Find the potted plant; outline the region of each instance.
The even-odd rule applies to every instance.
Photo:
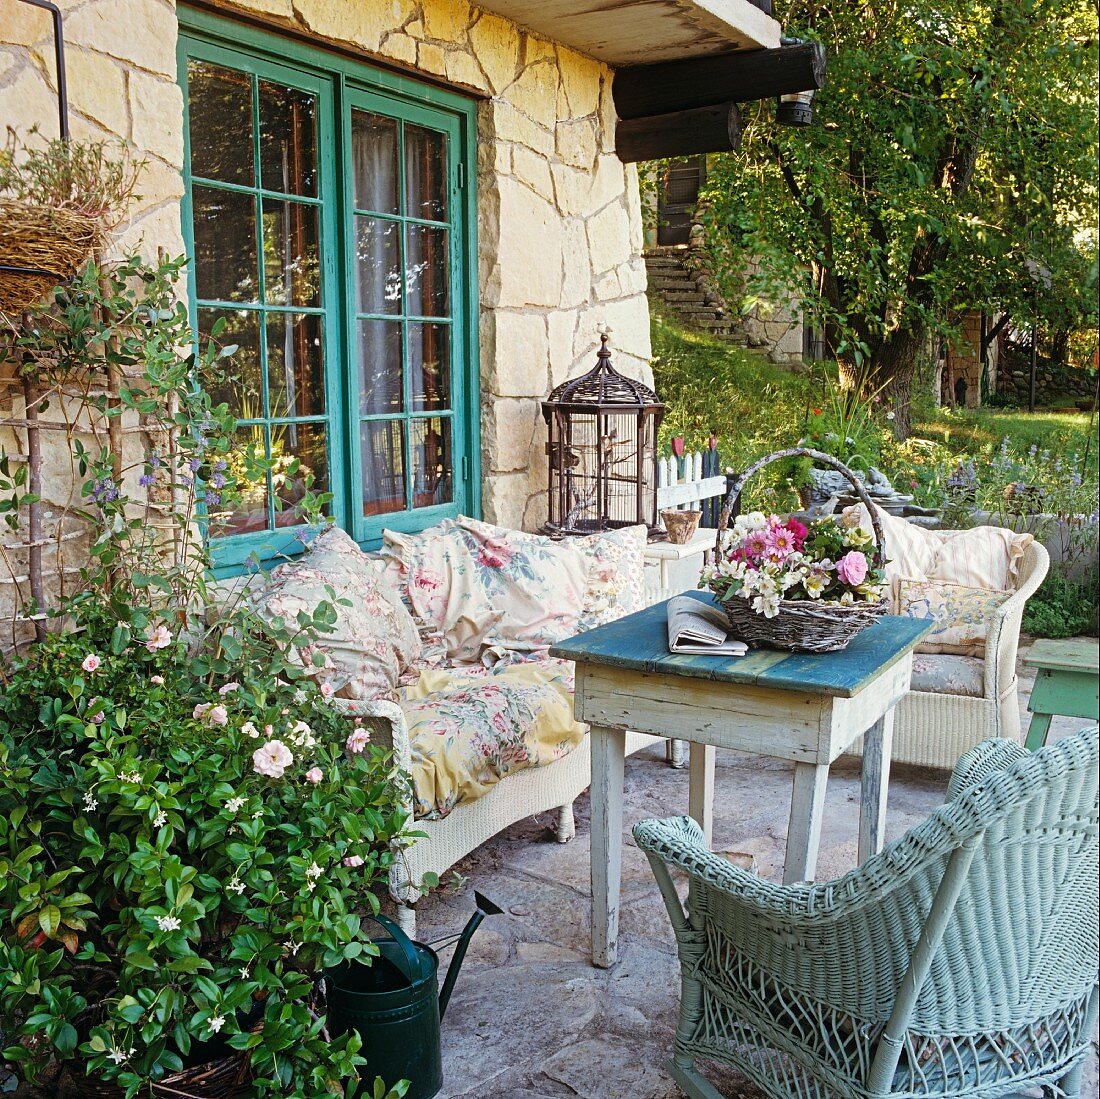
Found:
[[[23,270],[0,272],[0,313],[17,314],[47,294],[55,285],[72,277],[94,252],[117,221],[132,196],[141,164],[130,159],[125,147],[115,142],[75,142],[67,138],[32,144],[21,143],[11,129],[6,148],[0,150],[0,264]]]
[[[321,658],[313,646],[336,616],[328,600],[292,622],[262,619],[242,591],[230,596],[211,585],[209,557],[196,533],[218,510],[230,508],[265,464],[239,470],[228,462],[234,420],[192,383],[195,375],[212,372],[228,348],[187,355],[187,314],[172,292],[181,261],[148,264],[135,256],[109,268],[89,268],[19,331],[12,350],[44,391],[105,370],[105,359],[128,372],[113,398],[88,385],[83,417],[108,426],[140,414],[148,449],[137,458],[72,437],[90,553],[77,592],[47,612],[49,630],[0,671],[0,1029],[8,1045],[2,1056],[31,1082],[61,1064],[76,1095],[173,1095],[339,1096],[362,1063],[357,1033],[330,1038],[313,999],[321,970],[375,953],[363,914],[378,910],[373,885],[386,874],[404,818],[397,808],[402,776],[364,730],[338,714],[310,673]],[[0,507],[11,517],[26,505],[25,488],[16,485]],[[307,493],[296,507],[314,517],[325,499]]]

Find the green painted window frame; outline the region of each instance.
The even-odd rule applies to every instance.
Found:
[[[187,254],[194,255],[190,128],[187,82],[187,59],[205,60],[318,95],[318,161],[317,206],[320,212],[321,296],[320,313],[325,334],[325,422],[333,518],[366,549],[378,548],[383,527],[412,533],[457,514],[481,514],[476,206],[475,179],[476,103],[457,93],[210,12],[180,7],[177,71],[184,98],[184,195],[180,209]],[[354,211],[351,172],[343,169],[350,156],[351,111],[368,110],[448,134],[448,191],[452,210],[449,255],[452,279],[450,311],[452,503],[367,517],[363,516],[356,332]],[[234,575],[258,559],[261,563],[300,552],[302,527],[284,527],[214,540],[212,546],[216,575]],[[193,264],[189,268],[189,306],[193,328],[198,331],[198,303]],[[406,398],[402,420],[416,419]],[[406,431],[406,470],[411,445]],[[409,370],[404,370],[404,386],[409,389]]]

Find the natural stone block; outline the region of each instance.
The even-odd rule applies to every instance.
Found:
[[[558,306],[561,293],[562,251],[562,229],[560,217],[553,206],[513,179],[505,177],[498,180],[499,202],[499,218],[496,257],[491,264],[488,282],[483,291],[483,301],[501,307]]]
[[[561,291],[559,303],[562,308],[574,308],[587,302],[590,296],[592,277],[588,241],[583,222],[571,219],[563,222]]]
[[[123,69],[114,61],[103,54],[81,49],[73,49],[66,52],[66,71],[68,82],[70,105],[73,109],[89,116],[114,133],[124,136],[129,133],[129,119],[126,81]]]
[[[405,24],[417,10],[415,0],[374,0],[370,3],[338,3],[333,0],[293,0],[295,13],[304,24],[316,33],[336,41],[349,43],[371,52],[377,52],[384,36]]]
[[[234,5],[239,8],[284,18],[290,20],[294,19],[294,8],[292,0],[234,0]]]
[[[610,81],[611,75],[608,69],[600,63],[569,48],[559,45],[557,49],[558,64],[563,89],[568,100],[571,117],[577,118],[595,113],[598,109],[602,79]]]
[[[546,201],[552,202],[554,198],[554,191],[550,168],[547,160],[524,146],[516,146],[513,151],[511,172],[514,177],[527,185]]]
[[[488,450],[494,472],[527,471],[531,465],[539,413],[538,402],[528,399],[494,399],[487,408],[483,421],[483,441]]]
[[[65,22],[66,43],[70,46],[82,46],[128,61],[149,72],[166,76],[174,80],[176,75],[176,58],[177,26],[169,7],[153,0],[96,0],[67,14]]]
[[[499,473],[485,476],[482,495],[483,513],[487,522],[519,530],[522,524],[528,496],[528,476],[526,472],[518,472],[509,474]],[[489,469],[487,462],[483,468]]]
[[[540,125],[514,107],[511,103],[501,99],[495,99],[489,102],[486,116],[486,132],[500,140],[511,141],[525,145],[549,159],[554,153],[554,139],[552,131]]]
[[[416,63],[417,49],[417,40],[404,33],[393,33],[385,37],[379,52],[390,59],[412,65]]]
[[[612,203],[587,220],[586,225],[591,261],[591,271],[599,273],[614,267],[625,257],[631,254],[630,228],[628,216],[621,203]]]
[[[556,124],[555,131],[556,154],[564,163],[590,171],[596,162],[598,144],[595,121],[591,118],[561,120]]]
[[[558,74],[552,58],[527,65],[506,91],[506,96],[511,105],[528,117],[548,129],[552,129],[556,121],[556,97]]]
[[[599,301],[604,301],[622,296],[623,292],[616,270],[609,270],[598,276],[593,283],[593,291],[595,298]]]
[[[447,61],[445,51],[438,46],[427,42],[418,43],[417,55],[417,67],[427,73],[435,75],[445,75],[447,71]]]
[[[445,54],[445,62],[447,79],[453,83],[470,87],[480,91],[488,91],[488,82],[484,73],[473,56],[464,50],[451,50]]]
[[[16,73],[11,82],[0,90],[0,115],[7,122],[18,127],[21,139],[27,137],[27,131],[37,122],[41,128],[39,145],[49,138],[57,136],[57,101],[56,92],[36,69],[27,66]]]
[[[470,4],[464,0],[425,0],[422,11],[425,35],[429,38],[440,40],[455,44],[466,44],[466,33],[472,17]]]
[[[546,323],[542,315],[496,311],[483,317],[480,325],[482,352],[486,362],[483,378],[486,391],[497,396],[544,396],[548,389],[549,365]]]
[[[550,388],[556,387],[570,376],[574,364],[573,343],[578,314],[573,310],[559,310],[547,314],[547,326],[550,373]]]
[[[129,94],[132,123],[131,138],[136,146],[173,165],[183,165],[183,136],[182,127],[183,111],[181,90],[175,81],[151,76],[135,71],[129,75]]]
[[[519,59],[519,32],[517,27],[507,20],[486,12],[480,12],[469,31],[469,40],[475,56],[488,77],[491,89],[495,93],[499,93],[516,78]]]

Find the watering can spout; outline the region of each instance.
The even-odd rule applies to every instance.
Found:
[[[459,938],[439,998],[439,1011],[441,1020],[444,1015],[468,948],[473,935],[487,915],[502,914],[502,910],[491,901],[479,892],[475,891],[474,895],[477,908],[468,921]]]

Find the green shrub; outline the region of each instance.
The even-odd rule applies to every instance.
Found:
[[[1081,581],[1074,581],[1058,572],[1052,572],[1028,602],[1024,612],[1022,628],[1025,632],[1039,637],[1062,638],[1084,635],[1100,636],[1100,621],[1098,617],[1097,578],[1094,574]]]

